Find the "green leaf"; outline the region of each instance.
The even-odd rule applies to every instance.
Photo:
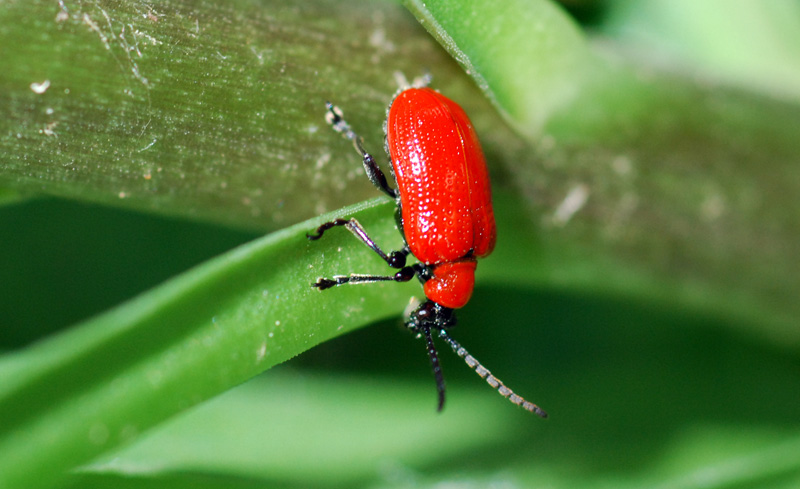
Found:
[[[780,343],[800,344],[796,318],[800,316],[800,261],[800,207],[793,203],[800,188],[796,170],[800,107],[722,86],[707,86],[640,66],[620,63],[601,50],[589,56],[567,20],[541,22],[558,12],[546,2],[505,2],[510,11],[494,3],[472,9],[474,1],[456,3],[432,2],[410,4],[414,12],[457,60],[482,60],[467,66],[479,85],[510,115],[531,145],[514,152],[507,167],[521,193],[525,194],[542,236],[542,250],[559,268],[568,288],[604,291],[709,312],[757,335],[765,335]],[[573,87],[567,106],[554,107],[535,100],[560,100],[561,86]],[[567,60],[561,69],[540,73],[529,66],[547,66],[550,59]],[[552,38],[557,48],[548,49],[522,41],[529,38],[549,46]],[[497,44],[505,46],[506,57],[494,55]],[[572,75],[571,83],[557,82]]]
[[[400,70],[413,78],[430,66],[439,87],[454,86],[450,91],[463,91],[466,83],[453,62],[427,36],[402,7],[390,1],[372,1],[367,9],[332,0],[288,4],[243,0],[220,2],[75,1],[13,0],[0,4],[0,53],[4,66],[0,79],[0,185],[26,194],[39,193],[250,229],[272,230],[375,196],[347,144],[328,131],[323,118],[327,99],[339,103],[376,152],[380,150],[383,112],[397,86],[392,73]],[[355,48],[365,56],[352,56]]]
[[[34,483],[44,486],[63,477],[64,471],[122,443],[129,442],[151,426],[321,342],[377,319],[398,315],[403,307],[403,287],[344,288],[331,302],[320,302],[320,292],[310,286],[321,273],[347,272],[351,263],[384,263],[364,249],[343,246],[353,238],[346,233],[333,233],[321,247],[304,236],[327,218],[302,223],[230,251],[102,315],[24,349],[0,356],[0,487],[29,487]],[[390,211],[383,198],[339,212],[326,218],[355,215],[382,241],[399,246],[400,237],[392,224],[379,216]]]
[[[748,487],[769,488],[790,487],[800,479],[800,462],[795,453],[800,439],[796,357],[725,332],[725,324],[652,306],[565,293],[551,293],[520,287],[480,287],[454,335],[509,385],[547,407],[553,415],[545,422],[507,404],[447,351],[441,354],[448,381],[449,400],[443,414],[434,413],[435,393],[422,346],[389,322],[355,332],[351,338],[332,341],[304,355],[302,371],[281,369],[180,416],[131,445],[81,469],[74,487],[116,487],[127,482],[131,487],[182,486],[203,481],[206,487],[255,486],[300,487],[434,487],[451,484],[480,487],[503,483],[526,487]],[[480,265],[493,267],[495,256]]]
[[[483,2],[479,0],[443,1],[439,0],[429,1],[407,0],[406,4],[422,24],[476,82],[478,86],[517,130],[530,135],[536,134],[550,115],[575,96],[586,74],[590,59],[585,39],[577,27],[556,5],[546,0],[508,0],[501,2]]]
[[[796,102],[800,101],[800,6],[795,2],[774,1],[752,2],[745,0],[712,0],[701,2],[659,1],[646,2],[624,1],[610,2],[603,30],[633,48],[631,53],[644,63],[671,64],[700,74],[711,79],[769,94]]]
[[[295,362],[301,371],[251,386],[138,441],[148,428],[322,341],[385,317],[392,327],[418,286],[393,284],[316,293],[307,285],[318,276],[386,268],[343,231],[312,245],[302,235],[321,221],[307,222],[221,256],[106,313],[0,359],[0,477],[24,487],[72,482],[77,487],[391,487],[459,485],[537,487],[795,487],[798,481],[797,448],[798,248],[797,103],[772,99],[774,92],[754,83],[747,92],[723,84],[722,50],[705,49],[695,65],[630,56],[636,50],[612,23],[595,27],[613,39],[586,35],[556,7],[546,2],[409,3],[412,10],[478,82],[476,88],[408,13],[392,2],[309,1],[294,5],[249,0],[140,2],[11,0],[0,4],[0,108],[0,185],[15,197],[43,194],[243,229],[275,229],[374,195],[351,145],[323,127],[323,101],[339,104],[372,153],[379,154],[384,110],[396,88],[392,72],[434,73],[434,86],[464,105],[480,133],[493,173],[500,233],[496,254],[481,263],[475,298],[459,316],[458,339],[517,391],[549,409],[551,420],[532,419],[487,390],[459,361],[442,354],[451,398],[444,416],[434,416],[430,374],[420,343],[396,340],[382,328],[369,328]],[[24,267],[41,257],[43,246],[4,256],[4,293],[3,320],[44,333],[69,322],[59,304],[70,303],[74,289],[88,292],[82,315],[109,307],[109,298],[86,283],[99,275],[58,273],[58,262],[82,261],[119,272],[118,282],[134,282],[87,207],[79,235],[85,240],[53,261],[53,275]],[[8,247],[18,243],[19,228],[37,229],[45,243],[63,232],[37,200],[19,206],[45,215],[13,221],[15,206],[3,206]],[[389,206],[372,201],[363,212],[350,208],[385,247],[399,245]],[[797,64],[793,41],[778,35],[747,59],[766,62],[772,74]],[[712,32],[709,21],[726,13],[713,10],[694,31],[718,43],[759,38],[741,27]],[[163,245],[151,260],[181,264],[185,249]],[[222,240],[227,232],[209,225],[189,242]],[[19,296],[43,306],[33,318],[15,305]],[[646,14],[615,21],[654,25],[660,20]],[[315,455],[281,450],[307,440]],[[242,439],[225,428],[259,427]],[[129,233],[150,238],[147,225],[136,225]],[[50,304],[43,289],[60,292],[61,302]],[[665,29],[664,38],[679,39],[680,29]]]
[[[239,478],[277,479],[286,482],[322,485],[333,480],[352,483],[373,474],[375,466],[383,460],[402,461],[416,466],[457,456],[464,450],[502,441],[513,434],[514,426],[509,418],[487,416],[486,412],[497,412],[507,407],[478,389],[454,397],[457,401],[444,418],[433,409],[435,398],[432,382],[408,382],[388,377],[336,376],[297,374],[284,369],[243,385],[164,426],[130,447],[111,454],[85,468],[81,472],[134,476],[143,471],[155,476],[183,471],[222,475],[233,481]],[[458,430],[462,425],[481,422],[484,430]],[[423,444],[436,453],[418,450]],[[209,426],[197,437],[199,426]],[[312,467],[307,465],[307,460],[316,460]],[[396,421],[386,424],[387,416]]]

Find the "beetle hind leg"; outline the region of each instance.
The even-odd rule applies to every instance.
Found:
[[[341,109],[327,101],[326,104],[327,111],[326,120],[332,127],[336,131],[341,133],[345,139],[351,140],[356,150],[362,158],[362,162],[366,173],[372,184],[387,195],[395,199],[399,196],[398,191],[390,187],[387,179],[384,173],[380,168],[374,158],[363,146],[363,139],[354,132],[349,124],[344,118]]]

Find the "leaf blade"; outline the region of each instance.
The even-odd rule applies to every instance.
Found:
[[[130,439],[169,416],[245,380],[272,365],[286,360],[318,343],[376,319],[399,313],[404,301],[396,299],[405,287],[344,288],[328,295],[333,301],[319,302],[320,292],[310,286],[318,273],[340,273],[347,270],[330,270],[324,263],[344,266],[356,257],[370,264],[369,254],[357,247],[335,252],[333,246],[352,237],[340,232],[321,244],[308,242],[304,235],[322,220],[315,219],[247,244],[206,263],[102,315],[48,339],[2,358],[0,373],[3,385],[0,395],[0,413],[5,421],[0,430],[0,482],[9,487],[53,483],[63,476],[62,472]],[[335,215],[356,215],[379,238],[400,241],[392,221],[380,218],[388,210],[383,198],[343,210]]]

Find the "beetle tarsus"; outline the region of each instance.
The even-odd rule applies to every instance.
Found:
[[[325,223],[321,225],[315,230],[315,234],[306,233],[306,237],[310,240],[317,240],[321,238],[325,231],[337,226],[346,226],[349,222],[349,220],[343,219],[335,219],[334,221],[330,221]]]
[[[329,279],[325,278],[319,278],[316,283],[312,283],[312,286],[321,290],[325,290],[333,287],[339,284],[334,280]]]

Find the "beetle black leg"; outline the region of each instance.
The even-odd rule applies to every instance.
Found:
[[[408,282],[416,273],[414,267],[404,267],[394,274],[389,276],[369,275],[360,274],[340,275],[335,276],[331,279],[325,278],[321,278],[311,285],[319,289],[324,290],[336,286],[346,284],[352,284],[371,283],[383,281]]]
[[[337,226],[343,226],[384,260],[390,267],[398,269],[404,268],[406,264],[406,259],[411,250],[406,247],[398,251],[391,251],[388,255],[372,240],[364,229],[356,219],[352,218],[350,219],[338,219],[327,222],[318,227],[315,234],[306,234],[307,238],[311,240],[316,240],[322,237],[325,231]]]
[[[317,240],[322,237],[325,231],[337,226],[346,226],[349,222],[349,220],[343,219],[335,219],[334,221],[330,221],[322,224],[316,229],[315,234],[306,233],[306,237],[310,240]]]
[[[386,276],[358,274],[343,275],[335,276],[331,279],[321,278],[311,285],[323,290],[336,286],[346,284],[370,283],[384,281],[406,282],[422,271],[424,267],[418,264],[411,266],[406,266],[406,259],[410,252],[407,246],[398,251],[393,251],[387,254],[372,240],[357,220],[353,219],[338,219],[327,222],[318,227],[315,234],[307,234],[307,239],[316,240],[321,238],[324,232],[334,227],[343,226],[384,260],[389,266],[398,270],[395,274]]]
[[[326,102],[327,111],[326,120],[336,131],[341,133],[347,139],[353,141],[354,147],[361,156],[363,165],[366,173],[372,184],[389,196],[395,199],[399,196],[398,191],[389,186],[387,178],[376,162],[372,155],[365,150],[362,143],[362,138],[357,135],[351,128],[349,124],[345,121],[341,110],[329,102]]]

